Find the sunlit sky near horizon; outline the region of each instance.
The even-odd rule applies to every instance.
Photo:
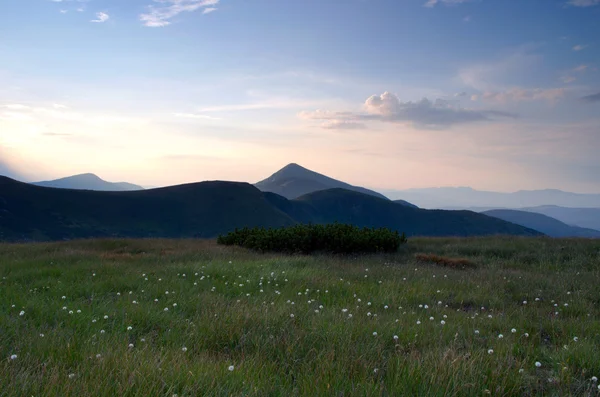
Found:
[[[27,181],[52,179],[90,171],[107,180],[157,186],[216,179],[256,182],[292,162],[350,183],[376,189],[401,189],[440,186],[468,186],[483,190],[509,191],[550,188],[600,194],[600,0],[129,0],[3,0],[0,11],[0,174]]]

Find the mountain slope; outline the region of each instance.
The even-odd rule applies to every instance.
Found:
[[[95,174],[87,173],[67,177],[49,181],[36,182],[31,184],[38,186],[56,188],[86,190],[107,191],[122,191],[143,190],[143,187],[125,182],[119,182],[115,183],[104,181]]]
[[[385,191],[391,199],[401,198],[417,205],[422,208],[444,208],[461,209],[473,207],[502,208],[516,209],[526,207],[532,207],[544,205],[553,205],[569,207],[580,207],[589,208],[600,207],[600,194],[583,194],[567,192],[554,189],[523,191],[508,193],[485,191],[480,191],[467,187],[444,187],[440,188],[413,189],[398,191]]]
[[[384,199],[388,199],[384,196],[371,190],[360,187],[354,186],[348,184],[307,169],[297,164],[292,163],[286,166],[266,179],[255,184],[257,188],[264,192],[271,192],[280,195],[289,199],[293,199],[312,192],[335,188],[342,188],[363,193]]]
[[[525,211],[537,213],[549,216],[567,224],[590,229],[600,230],[600,208],[573,208],[550,205],[543,206],[524,208],[521,210]]]
[[[369,195],[343,189],[332,189],[316,192],[291,200],[270,192],[264,193],[248,183],[222,182],[205,182],[148,190],[125,192],[106,192],[87,190],[57,189],[40,187],[0,177],[0,240],[8,241],[53,240],[99,237],[162,237],[177,238],[196,237],[209,238],[243,227],[279,227],[302,223],[350,223],[358,226],[387,227],[410,235],[439,236],[464,236],[506,234],[532,236],[540,233],[505,221],[468,211],[421,210]]]
[[[330,190],[314,192],[293,200],[286,200],[282,197],[275,195],[268,195],[267,199],[283,212],[300,222],[327,223],[337,222],[354,224],[360,227],[385,227],[404,232],[410,236],[468,236],[505,234],[530,236],[541,235],[540,232],[484,215],[468,211],[458,211],[426,210],[400,205],[391,201],[342,189],[330,189]]]
[[[222,182],[206,182],[149,190],[126,192],[103,192],[87,190],[54,189],[35,186],[0,176],[0,240],[57,240],[71,238],[104,237],[212,237],[243,226],[268,226],[277,227],[291,225],[296,222],[271,205],[259,190],[246,183]]]
[[[483,212],[483,214],[494,217],[529,228],[539,231],[551,237],[577,237],[600,238],[600,231],[591,229],[582,228],[575,226],[571,226],[551,217],[541,214],[524,211],[510,210],[492,210]]]

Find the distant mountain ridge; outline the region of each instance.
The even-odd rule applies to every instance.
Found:
[[[592,229],[568,225],[554,218],[542,214],[531,212],[506,209],[499,209],[482,212],[482,214],[494,217],[532,229],[537,230],[551,237],[573,237],[600,238],[600,231]]]
[[[392,200],[397,198],[409,201],[422,208],[453,209],[462,209],[476,207],[515,209],[519,208],[552,205],[567,207],[600,208],[600,194],[584,194],[567,192],[555,189],[535,190],[523,190],[512,193],[507,193],[475,190],[469,187],[441,187],[439,188],[432,188],[384,191]]]
[[[264,192],[270,192],[278,194],[289,199],[294,199],[306,194],[317,191],[335,188],[342,188],[378,197],[387,200],[388,198],[381,194],[365,188],[351,185],[305,168],[292,162],[269,177],[255,184],[258,189]]]
[[[372,227],[386,227],[406,233],[410,236],[470,236],[502,234],[528,236],[538,236],[539,232],[495,218],[468,211],[449,211],[416,209],[374,196],[339,188],[314,192],[293,200],[268,192],[263,192],[247,183],[213,181],[174,186],[149,190],[114,192],[47,188],[19,182],[0,176],[0,241],[39,241],[102,237],[124,237],[211,238],[239,227],[280,227],[303,223],[323,223],[340,222]]]
[[[49,181],[35,182],[31,184],[44,187],[68,189],[86,190],[105,191],[123,191],[144,190],[143,187],[133,184],[125,182],[107,182],[96,175],[91,173],[85,173]]]

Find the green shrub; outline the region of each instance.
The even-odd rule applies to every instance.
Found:
[[[217,242],[223,245],[234,245],[258,251],[265,252],[269,251],[273,252],[309,254],[315,252],[340,253],[338,254],[393,252],[397,251],[401,244],[407,241],[404,233],[400,234],[396,231],[392,231],[388,229],[360,228],[355,226],[335,223],[324,225],[298,225],[286,228],[273,229],[257,228],[242,228],[218,237]]]

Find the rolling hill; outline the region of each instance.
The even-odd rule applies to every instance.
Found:
[[[400,205],[391,201],[343,189],[331,189],[314,192],[293,200],[286,200],[282,197],[272,194],[267,195],[267,199],[280,210],[299,222],[308,223],[331,223],[335,222],[348,223],[361,227],[385,227],[403,232],[410,236],[475,236],[501,234],[534,236],[542,233],[491,217],[469,211],[426,210]]]
[[[354,186],[307,169],[297,164],[293,163],[286,166],[266,179],[256,183],[255,186],[261,191],[275,193],[289,199],[293,199],[312,192],[336,188],[340,188],[355,191],[384,199],[388,199],[381,194],[365,188]]]
[[[593,229],[600,230],[600,208],[574,208],[549,205],[524,208],[522,210],[541,214],[552,217],[560,221],[570,225]]]
[[[53,240],[95,237],[212,237],[245,225],[280,227],[295,224],[294,220],[272,206],[256,188],[246,183],[222,182],[205,182],[148,190],[125,192],[105,192],[86,190],[54,189],[36,186],[0,177],[0,240]]]
[[[108,182],[91,173],[86,173],[67,177],[49,181],[35,182],[31,184],[38,186],[56,188],[86,190],[105,191],[123,191],[144,190],[144,188],[140,186],[125,182]]]
[[[551,217],[541,214],[531,212],[514,210],[500,209],[482,212],[483,214],[494,217],[529,228],[539,231],[551,237],[577,237],[600,238],[600,230],[588,229],[575,226],[571,226]]]
[[[263,193],[250,184],[233,182],[205,182],[148,190],[125,192],[106,192],[86,190],[56,189],[41,187],[15,181],[5,177],[0,177],[0,241],[39,241],[99,237],[161,237],[178,238],[191,237],[210,238],[244,226],[280,227],[301,223],[327,223],[336,222],[351,223],[358,226],[387,227],[410,235],[439,236],[469,236],[503,234],[529,236],[540,235],[539,232],[494,218],[468,211],[423,210],[397,204],[389,200],[343,189],[331,189],[312,193],[293,200],[269,192]]]

